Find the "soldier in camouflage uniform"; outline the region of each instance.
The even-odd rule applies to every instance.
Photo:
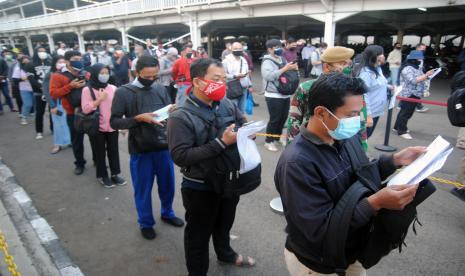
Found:
[[[316,79],[312,79],[300,84],[296,92],[291,100],[289,115],[287,125],[287,143],[290,143],[300,131],[300,126],[304,123],[306,124],[309,118],[308,109],[307,111],[309,91]],[[349,48],[336,46],[336,47],[329,48],[321,55],[321,59],[323,62],[323,74],[327,74],[336,71],[346,74],[350,74],[351,59],[354,54],[354,50]],[[366,131],[363,131],[366,127],[366,107],[365,105],[361,112],[362,127],[362,144],[366,151],[367,148],[366,138]]]

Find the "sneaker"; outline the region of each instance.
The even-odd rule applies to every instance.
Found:
[[[411,135],[408,133],[404,133],[406,134],[398,135],[401,137],[408,140],[412,140],[413,139]]]
[[[54,146],[51,151],[51,154],[55,154],[59,152],[61,150],[61,146],[57,145],[54,145]]]
[[[111,180],[114,184],[118,186],[122,186],[127,184],[127,181],[121,177],[117,175],[113,175],[112,177],[111,175]]]
[[[111,180],[107,177],[102,177],[104,178],[97,178],[98,182],[104,186],[106,188],[111,188],[115,187],[115,186]]]
[[[428,108],[424,106],[420,108],[416,108],[415,111],[421,113],[423,113],[429,110],[429,108]]]
[[[20,123],[22,125],[27,125],[28,123],[26,119],[25,118],[21,118]]]
[[[148,240],[152,240],[156,238],[156,233],[154,229],[152,228],[141,228],[140,230],[143,237]]]
[[[84,167],[82,166],[76,166],[74,170],[74,174],[77,175],[81,175],[84,171]]]
[[[271,143],[265,143],[264,146],[266,149],[272,152],[277,152],[279,150],[274,142],[269,142]]]
[[[162,221],[176,227],[180,227],[184,226],[184,221],[181,219],[177,217],[168,218],[162,217],[161,217]]]
[[[399,131],[394,128],[392,128],[392,131],[398,133],[398,132]],[[410,130],[407,130],[406,133],[410,133]]]
[[[43,137],[42,133],[37,133],[36,137],[34,138],[37,140],[43,139]]]

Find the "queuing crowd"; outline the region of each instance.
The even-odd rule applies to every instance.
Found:
[[[143,237],[150,240],[156,237],[151,195],[153,184],[156,178],[161,206],[161,220],[176,227],[183,227],[185,222],[175,214],[172,206],[175,193],[174,163],[180,167],[182,173],[181,192],[186,214],[184,245],[188,275],[207,275],[209,260],[209,241],[211,236],[218,261],[242,267],[255,266],[255,258],[240,254],[231,248],[229,232],[233,224],[240,194],[225,196],[217,191],[214,184],[224,179],[211,179],[220,157],[236,147],[237,129],[247,122],[247,117],[257,105],[252,98],[255,91],[251,77],[254,66],[245,42],[227,43],[219,61],[209,58],[203,46],[194,49],[189,41],[179,49],[172,46],[154,45],[148,39],[144,45],[135,45],[133,53],[129,54],[119,45],[89,45],[84,54],[61,43],[52,54],[43,45],[36,48],[31,58],[17,50],[4,49],[0,63],[3,96],[12,112],[20,111],[20,125],[27,125],[33,116],[35,121],[36,139],[43,139],[44,117],[48,106],[53,142],[51,153],[55,154],[67,147],[72,147],[75,163],[74,173],[79,176],[85,171],[84,138],[89,136],[97,181],[107,188],[128,183],[121,175],[118,141],[121,133],[128,133],[131,177],[140,230]],[[330,215],[338,202],[356,179],[356,167],[368,160],[365,154],[368,142],[387,106],[389,95],[393,94],[396,86],[402,85],[402,96],[417,99],[427,96],[431,71],[423,72],[424,45],[420,44],[403,59],[398,42],[388,56],[380,45],[368,45],[356,58],[354,50],[346,47],[329,47],[325,42],[314,46],[304,40],[289,39],[285,42],[274,38],[266,41],[261,65],[262,87],[269,115],[266,131],[268,135],[264,145],[267,150],[277,152],[280,146],[286,147],[279,160],[275,176],[276,186],[281,195],[288,224],[285,257],[290,275],[342,272],[324,258],[323,248]],[[350,226],[347,275],[364,275],[366,265],[356,257],[364,235],[373,218],[380,209],[401,210],[413,200],[418,188],[426,185],[400,186],[396,188],[382,187],[381,182],[398,168],[409,164],[426,150],[422,147],[412,147],[376,161],[371,177],[377,187],[376,192],[360,197],[348,222]],[[412,139],[407,125],[417,106],[416,102],[401,102],[394,129],[401,138]],[[170,114],[167,123],[156,111],[167,107]],[[279,138],[287,126],[287,141],[282,146]],[[10,84],[18,109],[16,110],[9,94]],[[97,123],[82,131],[83,122]],[[305,78],[313,78],[301,82],[299,67]],[[388,66],[389,72],[382,71],[383,66]],[[355,165],[353,154],[359,160]]]

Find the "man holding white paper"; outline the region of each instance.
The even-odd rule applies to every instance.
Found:
[[[357,136],[360,129],[360,111],[362,107],[365,90],[363,82],[356,78],[351,78],[338,73],[321,76],[313,85],[308,103],[310,118],[307,125],[302,125],[300,133],[284,151],[277,165],[275,176],[275,183],[282,200],[288,228],[284,255],[288,270],[292,276],[313,274],[318,275],[342,272],[340,267],[335,267],[333,263],[327,261],[326,242],[331,237],[327,232],[334,216],[336,207],[341,199],[352,186],[361,182],[358,172],[370,172],[367,180],[380,191],[364,194],[356,203],[349,221],[340,223],[341,228],[348,229],[346,250],[341,250],[348,265],[344,270],[346,276],[367,275],[359,254],[362,250],[370,230],[370,224],[381,209],[394,210],[401,210],[414,199],[418,185],[403,185],[383,187],[381,182],[402,166],[408,165],[425,152],[425,147],[410,147],[390,156],[382,156],[375,162],[369,162]]]
[[[151,240],[157,236],[153,228],[155,224],[152,209],[152,194],[153,183],[156,176],[158,187],[158,192],[161,203],[161,219],[168,224],[181,228],[184,224],[183,220],[175,216],[172,206],[175,190],[174,166],[168,150],[166,130],[156,111],[169,105],[171,101],[168,93],[162,85],[154,83],[158,76],[159,68],[158,60],[151,56],[140,56],[136,66],[136,72],[137,78],[130,84],[121,86],[116,92],[113,101],[110,123],[113,129],[129,129],[129,137],[128,142],[130,157],[130,167],[138,219],[142,236],[146,239]]]

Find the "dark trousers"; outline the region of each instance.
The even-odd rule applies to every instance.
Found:
[[[290,106],[290,98],[284,98],[286,99],[279,98],[275,98],[265,97],[270,119],[267,125],[267,134],[282,135],[282,130],[286,121],[287,120]],[[275,141],[279,141],[279,138],[273,137],[266,137],[266,142],[269,143]]]
[[[394,129],[397,130],[398,134],[401,135],[407,133],[408,128],[407,127],[407,123],[414,113],[417,106],[417,103],[402,101],[400,103],[400,108],[401,108],[397,116],[396,123],[395,121]],[[411,96],[408,98],[419,99],[421,99],[415,96]]]
[[[106,157],[108,157],[109,164],[111,175],[117,175],[121,173],[120,168],[119,154],[118,147],[118,139],[119,135],[118,131],[110,132],[103,132],[99,131],[96,135],[89,137],[93,146],[93,150],[96,161],[96,178],[108,177],[108,173],[106,163]]]
[[[35,124],[36,132],[39,133],[43,133],[43,128],[44,122],[43,118],[45,113],[46,105],[47,107],[47,102],[42,100],[42,96],[40,95],[35,95],[35,113],[36,111],[35,120]],[[52,133],[53,131],[53,123],[50,114],[49,118],[50,122],[50,129]]]
[[[166,90],[170,96],[170,97],[172,104],[174,104],[176,100],[177,92],[176,88],[172,85],[168,85],[170,86],[163,86],[167,89]]]
[[[190,276],[206,276],[208,271],[209,261],[209,245],[210,237],[212,237],[214,247],[218,260],[225,262],[230,262],[234,263],[238,255],[230,246],[230,230],[234,222],[237,204],[240,201],[238,196],[227,198],[213,192],[204,191],[200,191],[188,188],[181,188],[183,203],[186,210],[185,216],[186,224],[184,235],[184,245],[187,268]]]
[[[19,90],[19,85],[14,81],[11,82],[12,94],[15,99],[19,112],[21,112],[23,103],[22,104],[22,99]]]
[[[303,59],[302,61],[302,65],[304,69],[304,77],[307,78],[308,78],[311,71],[311,64],[309,59]]]
[[[373,126],[371,127],[367,127],[367,137],[369,138],[373,133],[379,120],[379,117],[375,117],[374,119],[373,117]]]
[[[8,84],[8,81],[4,80],[6,81],[0,83],[0,88],[5,99],[6,104],[9,106],[11,112],[14,108],[11,97],[10,96]],[[0,111],[3,111],[3,104],[1,100],[1,95],[0,97]]]
[[[76,167],[84,167],[86,161],[84,158],[84,133],[77,132],[74,127],[74,114],[70,115],[68,113],[67,117],[67,121],[70,132],[73,151],[74,157],[75,157],[75,161],[74,163]]]

